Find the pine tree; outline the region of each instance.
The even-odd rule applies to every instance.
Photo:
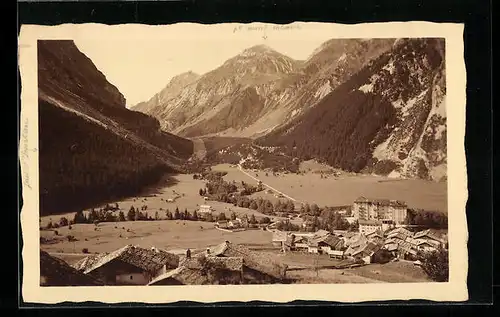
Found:
[[[119,212],[118,221],[123,222],[121,221],[126,221],[125,216],[123,212],[124,211],[121,211]]]
[[[312,215],[317,216],[319,216],[319,208],[317,204],[313,203],[310,207],[310,211]]]
[[[177,220],[181,218],[181,217],[178,207],[176,207],[173,217],[176,221]]]
[[[249,220],[249,223],[253,224],[257,223],[257,221],[254,214],[252,214]]]
[[[307,202],[304,208],[305,210],[305,214],[310,215],[311,213],[311,209],[309,204]]]
[[[134,207],[132,205],[127,214],[127,219],[130,221],[135,221],[136,219],[136,212]]]
[[[213,222],[213,216],[210,214],[209,213],[206,217],[206,221],[209,222]]]
[[[59,221],[59,225],[60,227],[67,226],[68,224],[68,219],[64,217],[61,217]]]
[[[76,224],[79,223],[87,223],[87,219],[84,214],[83,211],[79,211],[75,214],[73,222]]]
[[[159,214],[157,210],[155,213],[155,219],[154,217],[155,220],[159,220]]]
[[[192,219],[195,221],[199,220],[198,219],[198,215],[196,210],[193,211]]]
[[[184,213],[184,219],[189,220],[190,219],[188,210],[186,209],[188,208],[185,208]]]
[[[173,216],[171,212],[168,210],[166,212],[166,218],[169,220],[173,220]]]

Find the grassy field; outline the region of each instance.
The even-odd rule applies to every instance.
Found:
[[[407,261],[391,262],[384,264],[373,264],[347,269],[333,269],[325,268],[338,261],[322,255],[312,255],[304,253],[292,252],[279,255],[283,262],[291,268],[303,268],[288,271],[287,275],[293,278],[299,279],[300,283],[404,283],[427,282],[431,281],[420,267],[418,267]]]
[[[264,172],[260,171],[255,173],[261,181],[281,191],[302,202],[315,203],[321,206],[327,205],[331,206],[352,204],[354,200],[361,196],[369,198],[405,200],[410,208],[421,208],[429,210],[437,210],[447,213],[447,190],[446,183],[442,183],[413,179],[394,179],[383,177],[367,175],[358,175],[344,174],[338,177],[321,178],[321,174],[313,173],[308,173],[304,175],[290,174],[281,174],[275,177],[269,172],[267,177]],[[229,172],[224,178],[228,180],[242,181],[255,183],[255,181],[237,169],[227,164],[221,164],[212,168],[216,170]]]
[[[64,253],[81,253],[83,248],[87,248],[90,253],[110,252],[129,244],[138,245],[145,248],[149,248],[154,246],[174,252],[184,253],[187,248],[196,249],[201,249],[221,243],[227,240],[237,244],[247,244],[271,247],[272,232],[258,230],[250,230],[232,233],[219,230],[215,228],[213,223],[194,221],[159,220],[161,221],[137,221],[100,223],[97,228],[94,224],[81,224],[73,225],[71,231],[67,226],[56,229],[59,235],[56,236],[53,230],[40,230],[40,236],[52,240],[57,243],[47,244],[41,244],[41,248],[47,252]],[[66,239],[67,235],[73,235],[78,241],[70,242]]]
[[[177,181],[173,183],[159,183],[157,186],[146,189],[142,196],[133,197],[117,201],[110,202],[111,204],[118,203],[119,207],[126,215],[131,206],[140,209],[143,205],[147,205],[147,211],[148,215],[154,217],[157,211],[160,218],[164,218],[167,208],[172,214],[177,206],[182,213],[187,208],[190,213],[199,208],[199,205],[208,204],[215,209],[214,215],[218,215],[221,211],[225,213],[228,218],[233,210],[239,218],[245,214],[249,216],[253,214],[258,219],[267,215],[246,208],[236,207],[234,205],[215,201],[205,201],[199,194],[199,189],[205,187],[205,181],[193,179],[192,174],[180,174],[172,177]],[[40,218],[40,225],[45,226],[51,221],[58,222],[61,217],[65,217],[70,220],[74,218],[74,213],[65,213],[67,214],[44,216]],[[174,202],[167,202],[167,200],[177,197]],[[281,217],[270,217],[273,222]]]

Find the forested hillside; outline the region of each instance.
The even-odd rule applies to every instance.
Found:
[[[257,140],[260,145],[282,147],[288,154],[302,159],[317,158],[335,167],[357,172],[364,170],[386,175],[391,174],[413,177],[439,179],[443,175],[435,171],[442,171],[446,163],[446,144],[442,142],[446,137],[446,115],[444,108],[445,85],[444,80],[444,42],[440,39],[403,39],[396,42],[391,50],[383,54],[363,68],[321,100],[318,105],[286,125]]]
[[[136,193],[146,186],[154,183],[167,171],[180,171],[180,165],[193,153],[193,143],[189,140],[161,131],[158,120],[142,113],[131,111],[125,108],[125,99],[115,86],[110,84],[105,77],[85,55],[81,53],[72,41],[46,40],[38,42],[39,126],[40,214],[46,214],[74,211],[120,196],[127,196]]]

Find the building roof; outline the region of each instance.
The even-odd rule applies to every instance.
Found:
[[[406,202],[397,200],[381,199],[376,199],[363,197],[361,196],[354,201],[354,203],[370,203],[383,206],[408,207],[407,206]]]
[[[353,253],[350,254],[353,256],[360,255],[364,257],[365,256],[371,256],[381,248],[381,245],[371,242],[369,242],[365,244],[356,249]]]
[[[256,271],[259,271],[275,278],[281,279],[285,277],[287,266],[279,262],[276,256],[264,253],[260,253],[254,252],[244,246],[233,244],[228,241],[226,241],[214,247],[210,252],[213,256],[234,257],[243,257],[243,265]]]
[[[191,269],[202,269],[202,262],[199,261],[199,259],[203,258],[206,264],[217,268],[232,271],[241,271],[243,268],[243,257],[228,257],[206,256],[196,256],[198,257],[183,261],[181,265],[187,267]]]
[[[77,270],[69,265],[64,261],[48,254],[47,252],[40,250],[40,275],[46,277],[47,281],[41,285],[44,286],[90,286],[103,285],[103,283],[96,279]]]
[[[198,285],[213,284],[205,269],[207,268],[211,268],[215,270],[223,270],[228,271],[241,272],[243,267],[243,258],[239,257],[215,257],[211,256],[203,257],[205,261],[200,261],[201,256],[196,256],[198,257],[183,260],[177,268],[159,275],[152,280],[148,285],[156,285],[167,279],[173,279],[181,284],[188,285]]]
[[[402,227],[400,227],[389,231],[387,234],[389,236],[399,233],[401,233],[407,236],[413,236],[413,232],[410,231]]]
[[[416,251],[414,246],[410,243],[405,241],[400,241],[396,244],[398,244],[398,249],[399,249],[408,253],[415,255],[417,254],[417,251]]]
[[[155,272],[165,265],[170,268],[178,267],[179,261],[179,256],[165,251],[146,249],[136,246],[128,245],[105,255],[101,255],[96,258],[88,260],[87,265],[85,265],[83,261],[76,264],[84,269],[83,273],[87,274],[105,265],[110,262],[117,260],[127,263],[149,272]]]
[[[392,238],[397,239],[404,241],[408,238],[410,237],[411,239],[411,236],[408,236],[403,233],[398,232],[396,233],[395,233],[388,235],[388,238]]]
[[[338,250],[342,248],[344,244],[344,241],[340,238],[334,235],[330,235],[321,241],[322,242],[328,245],[333,249],[334,249]]]
[[[371,232],[366,234],[366,237],[369,238],[379,237],[382,238],[384,237],[383,232],[379,229],[375,229],[375,230]]]
[[[398,244],[396,243],[391,243],[387,244],[386,242],[385,247],[388,251],[393,251],[398,249]]]
[[[315,237],[321,237],[330,235],[330,232],[326,230],[321,229],[317,231],[314,234]]]
[[[358,221],[359,225],[364,225],[381,226],[382,224],[382,222],[377,220],[371,220],[359,219]]]
[[[348,246],[361,244],[367,242],[367,240],[366,236],[360,233],[357,233],[346,240],[345,243]]]
[[[185,285],[200,285],[209,284],[208,276],[202,274],[202,272],[198,270],[192,270],[182,266],[162,274],[156,277],[151,281],[147,284],[148,286],[160,284],[163,281],[170,279],[174,279],[179,283]]]
[[[436,232],[431,229],[425,229],[427,230],[420,231],[416,233],[415,232],[414,238],[419,239],[417,238],[422,238],[427,237],[433,240],[440,241],[438,242],[442,242],[442,240]]]

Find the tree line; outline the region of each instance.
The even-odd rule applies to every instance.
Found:
[[[417,225],[422,226],[427,228],[440,229],[444,229],[448,228],[448,219],[447,215],[441,212],[435,211],[429,211],[421,209],[407,209],[407,215],[405,220],[405,224],[410,225]]]

